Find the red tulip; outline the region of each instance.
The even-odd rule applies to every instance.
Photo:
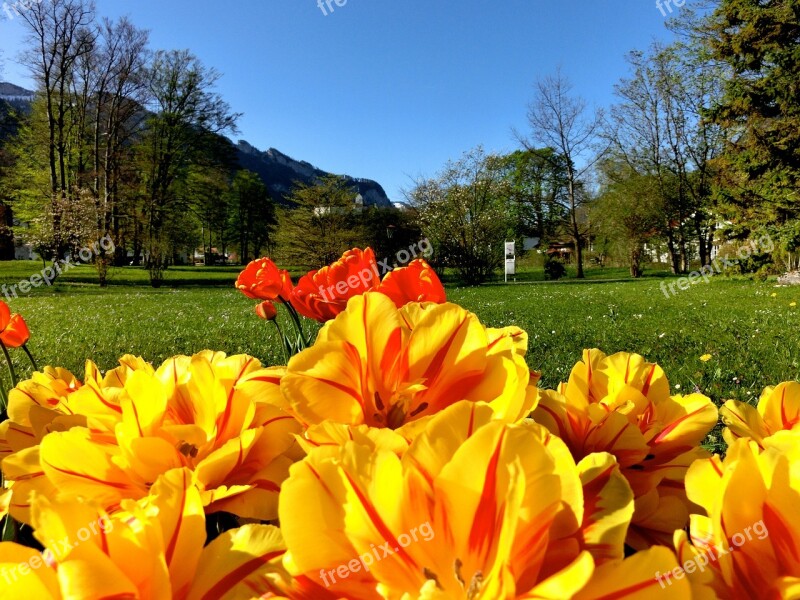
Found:
[[[240,274],[236,282],[236,288],[248,297],[254,299],[283,302],[289,299],[292,291],[292,282],[288,271],[279,269],[271,259],[261,258],[250,263]]]
[[[416,259],[406,267],[396,269],[387,274],[383,281],[376,289],[393,300],[399,309],[411,302],[432,302],[438,304],[446,303],[446,292],[437,275],[427,262],[422,259]]]
[[[30,338],[30,332],[24,319],[20,314],[11,314],[9,306],[4,302],[0,301],[0,340],[7,348],[17,348],[27,343]]]
[[[377,286],[380,278],[377,264],[373,250],[369,248],[365,250],[353,249],[345,252],[340,259],[330,265],[309,273],[301,279],[293,291],[291,303],[302,316],[324,323],[334,318],[345,309],[350,298],[361,295]]]

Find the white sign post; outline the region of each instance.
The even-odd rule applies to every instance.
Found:
[[[509,275],[515,276],[516,269],[515,246],[515,241],[510,242],[505,242],[505,281],[507,284]]]

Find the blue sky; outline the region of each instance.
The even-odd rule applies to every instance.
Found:
[[[670,40],[664,17],[651,0],[348,0],[325,16],[315,0],[244,0],[238,3],[201,0],[97,0],[98,13],[108,17],[128,14],[139,27],[150,29],[153,48],[189,48],[206,64],[224,73],[217,89],[237,112],[244,112],[238,137],[262,149],[274,147],[297,159],[306,160],[326,170],[379,180],[393,200],[402,200],[401,189],[410,187],[413,177],[435,174],[448,160],[481,143],[490,151],[511,151],[517,146],[511,128],[526,128],[526,110],[537,77],[553,73],[558,66],[572,79],[577,92],[599,107],[613,103],[613,86],[626,72],[624,57],[629,50],[646,47],[655,39]],[[0,79],[29,85],[25,72],[13,62],[23,38],[19,19],[10,20],[0,10],[0,47],[5,63]]]

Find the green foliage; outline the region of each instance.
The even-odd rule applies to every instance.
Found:
[[[335,261],[347,250],[360,245],[366,237],[361,222],[361,208],[356,206],[355,201],[357,193],[349,186],[344,178],[333,176],[322,179],[317,185],[300,185],[290,195],[289,200],[293,206],[281,210],[279,214],[279,227],[277,235],[281,248],[281,254],[288,261],[305,265],[311,268],[319,268]]]
[[[796,0],[779,0],[768,2],[756,0],[721,0],[716,10],[705,25],[712,33],[707,39],[713,59],[724,63],[729,70],[724,94],[709,111],[711,118],[729,131],[728,144],[723,164],[728,170],[728,185],[719,191],[722,201],[730,205],[730,212],[764,223],[781,223],[800,217],[798,194],[800,187],[800,103],[798,99],[797,84],[800,67],[800,2]]]
[[[448,163],[438,177],[418,182],[409,195],[412,204],[418,212],[422,232],[434,246],[438,264],[455,268],[466,285],[475,285],[487,281],[503,262],[503,243],[509,231],[513,231],[515,224],[514,215],[507,211],[510,190],[502,160],[487,154],[480,147],[466,153],[460,160]]]
[[[361,216],[361,220],[365,236],[364,245],[372,248],[379,260],[395,257],[400,250],[408,251],[409,248],[417,246],[424,236],[417,222],[416,212],[412,210],[373,206],[364,209]]]
[[[514,220],[512,238],[520,240],[530,237],[537,238],[545,242],[555,241],[569,224],[569,210],[563,205],[567,183],[566,167],[562,158],[557,155],[552,148],[530,150],[520,150],[498,159],[505,173],[504,177],[509,186],[509,203],[508,210]]]
[[[649,175],[641,175],[632,170],[624,160],[610,158],[602,163],[601,170],[604,177],[604,186],[598,199],[593,207],[594,223],[598,230],[599,235],[610,241],[610,249],[622,255],[628,263],[631,276],[635,278],[642,276],[642,263],[645,259],[644,252],[645,244],[658,237],[664,218],[663,198],[660,194],[657,178]]]
[[[276,208],[268,193],[267,188],[255,173],[243,170],[236,173],[231,187],[230,198],[230,205],[229,230],[232,238],[237,241],[240,254],[240,262],[244,264],[262,255],[262,250],[271,246],[277,223]],[[224,204],[218,197],[216,201],[218,205]]]
[[[567,272],[566,268],[562,261],[549,256],[544,265],[544,272],[546,280],[556,281],[564,277]]]

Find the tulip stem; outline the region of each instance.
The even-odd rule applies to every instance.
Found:
[[[311,345],[307,339],[301,323],[297,312],[289,301],[284,303],[292,318],[295,326],[298,332],[303,346],[301,350],[309,347]]]
[[[37,364],[34,358],[28,348],[26,344],[24,344],[21,346],[27,355],[32,365],[35,372],[39,371]]]
[[[16,373],[14,369],[10,355],[6,346],[1,340],[0,345],[5,356],[7,362],[12,383],[12,388],[16,387],[18,383]]]
[[[2,533],[2,538],[1,538],[3,542],[11,542],[15,541],[17,537],[17,533],[16,522],[10,515],[6,515],[5,521]]]
[[[281,345],[285,363],[283,364],[288,365],[289,359],[288,353],[287,349],[288,341],[284,335],[277,321],[277,317],[271,321],[274,323],[279,335],[281,341]]]

